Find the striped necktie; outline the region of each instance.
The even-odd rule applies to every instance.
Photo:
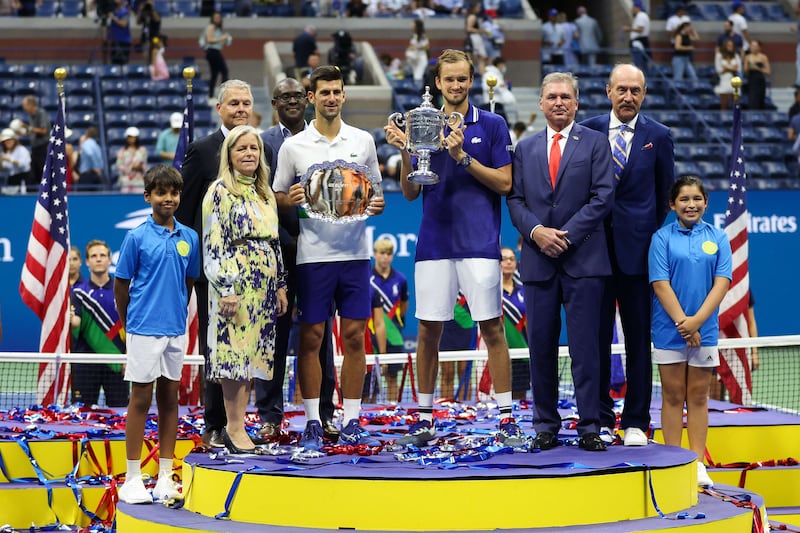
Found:
[[[614,165],[614,174],[617,181],[619,181],[623,170],[627,161],[626,152],[627,154],[627,143],[623,134],[629,127],[625,124],[620,124],[619,128],[619,132],[614,140],[612,148],[612,157]]]

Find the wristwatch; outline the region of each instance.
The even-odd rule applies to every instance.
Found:
[[[467,168],[472,162],[472,157],[468,154],[466,154],[458,163],[459,166],[463,168]]]

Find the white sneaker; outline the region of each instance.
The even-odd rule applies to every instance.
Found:
[[[713,482],[708,474],[705,466],[702,462],[698,461],[697,464],[697,483],[699,487],[708,488],[713,488]]]
[[[646,435],[641,429],[633,427],[625,428],[624,433],[624,446],[645,446],[649,443]]]
[[[614,432],[612,428],[603,426],[600,430],[599,436],[602,441],[607,444],[611,444],[614,442],[615,438]]]
[[[164,502],[180,498],[181,494],[176,483],[169,477],[162,477],[160,476],[154,489],[153,490],[153,499],[158,502]]]
[[[119,489],[118,494],[119,500],[128,504],[136,504],[153,503],[153,498],[146,488],[144,484],[141,476],[136,476],[126,480],[122,487]]]

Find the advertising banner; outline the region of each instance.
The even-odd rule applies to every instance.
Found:
[[[800,301],[800,280],[795,273],[796,265],[800,264],[800,239],[798,235],[798,219],[800,215],[800,191],[748,191],[748,205],[750,213],[749,236],[750,281],[756,304],[756,313],[760,335],[779,335],[800,333],[795,302]],[[31,228],[35,201],[33,195],[0,197],[3,221],[0,225],[0,309],[2,313],[3,336],[0,351],[38,351],[40,324],[38,318],[22,303],[19,293],[20,278]],[[142,222],[152,211],[141,195],[114,194],[76,195],[69,197],[70,230],[72,243],[82,250],[91,239],[105,240],[112,249],[115,260],[125,233]],[[414,257],[421,214],[421,199],[408,203],[400,193],[391,193],[387,194],[385,214],[368,219],[369,239],[389,238],[395,245],[395,258],[393,266],[407,276],[411,298],[405,336],[415,340],[417,323],[414,317]],[[713,191],[705,221],[722,226],[728,191]],[[516,248],[518,235],[504,208],[501,242],[505,246]],[[481,214],[462,212],[463,224],[470,224],[470,219]],[[530,315],[536,310],[528,309],[530,319],[536,319]],[[88,276],[85,265],[81,275]]]

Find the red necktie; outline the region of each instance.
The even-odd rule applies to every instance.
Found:
[[[551,146],[549,158],[549,169],[552,188],[555,189],[557,176],[561,158],[561,150],[559,144],[559,140],[563,137],[560,133],[556,133],[553,137],[553,141]]]

